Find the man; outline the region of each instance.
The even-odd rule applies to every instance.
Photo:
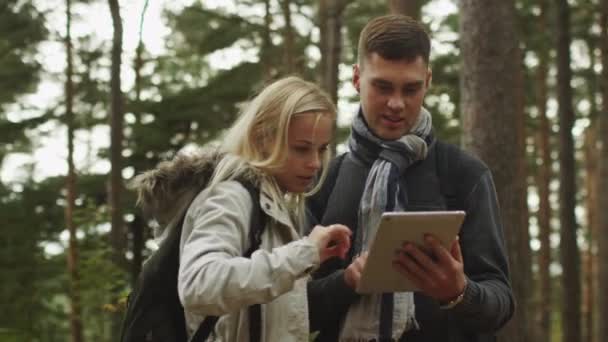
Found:
[[[309,284],[309,298],[311,329],[320,333],[317,341],[363,341],[376,340],[429,341],[494,341],[496,332],[510,319],[514,310],[514,302],[508,276],[508,266],[496,195],[490,171],[481,161],[452,145],[436,140],[433,133],[431,116],[421,105],[431,82],[431,71],[429,66],[430,40],[423,27],[413,19],[399,15],[388,15],[371,20],[361,32],[358,47],[358,64],[354,66],[353,84],[360,96],[360,109],[352,124],[348,153],[335,159],[331,164],[326,182],[318,193],[309,200],[309,208],[313,217],[323,225],[336,223],[345,224],[353,230],[353,243],[350,252],[350,264],[333,259],[323,264]],[[355,292],[366,258],[366,252],[382,211],[427,211],[431,210],[465,210],[466,216],[457,240],[446,250],[434,236],[425,236],[430,256],[416,246],[405,243],[395,256],[393,267],[413,281],[422,291],[414,293],[359,295]]]

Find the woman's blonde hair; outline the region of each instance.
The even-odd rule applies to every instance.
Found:
[[[288,149],[288,129],[293,115],[311,114],[320,116],[327,115],[336,120],[336,108],[330,97],[317,85],[294,76],[290,76],[276,81],[266,87],[244,107],[238,119],[228,131],[223,140],[220,150],[228,155],[218,165],[212,180],[211,185],[215,184],[220,181],[236,177],[243,169],[251,167],[262,171],[265,175],[269,176],[275,171],[283,167],[287,159]],[[299,212],[303,210],[303,196],[314,193],[324,179],[330,157],[329,150],[324,153],[322,160],[322,173],[319,178],[319,183],[308,194],[287,194],[288,201],[297,207]],[[286,196],[279,189],[271,176],[267,178],[275,185],[275,194],[271,194],[275,200],[285,200]]]

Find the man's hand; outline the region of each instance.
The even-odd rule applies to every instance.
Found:
[[[425,253],[422,249],[411,243],[407,242],[403,244],[402,248],[398,249],[393,264],[396,270],[408,277],[414,284],[420,288],[423,293],[441,302],[448,302],[456,298],[464,292],[466,283],[466,277],[464,273],[463,259],[458,239],[455,240],[450,247],[450,252],[442,246],[437,238],[429,234],[425,236],[425,244],[429,254]]]
[[[337,256],[344,259],[350,247],[350,239],[351,231],[346,226],[339,224],[334,224],[326,227],[318,225],[314,227],[308,237],[312,241],[316,244],[319,250],[320,262],[322,263],[329,258]]]
[[[344,278],[347,285],[353,289],[357,288],[360,280],[362,271],[367,261],[368,253],[364,252],[363,254],[355,258],[351,264],[345,269],[344,274]]]

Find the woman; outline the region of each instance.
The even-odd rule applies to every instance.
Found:
[[[215,167],[209,185],[194,198],[186,213],[180,245],[180,268],[178,278],[178,291],[185,313],[189,337],[193,334],[205,317],[211,315],[220,316],[214,328],[215,339],[221,341],[249,341],[248,306],[264,302],[261,312],[261,340],[266,341],[308,341],[308,315],[306,289],[307,276],[324,260],[333,256],[344,256],[350,245],[350,230],[344,226],[315,227],[308,237],[300,238],[299,233],[304,222],[304,197],[314,189],[314,185],[319,170],[325,170],[329,157],[327,148],[332,137],[332,127],[336,117],[336,110],[330,99],[318,86],[295,77],[290,77],[278,81],[267,87],[246,106],[237,122],[230,128],[220,149],[222,156]],[[249,225],[254,201],[259,201],[262,209],[268,218],[261,237],[261,246],[248,258],[241,257],[248,247]],[[243,184],[236,179],[249,178],[259,190],[259,198],[253,198]]]

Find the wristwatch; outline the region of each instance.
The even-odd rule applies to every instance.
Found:
[[[465,284],[462,293],[460,294],[455,298],[446,303],[440,305],[440,309],[446,310],[449,309],[453,308],[457,305],[462,302],[465,293],[467,289],[468,283],[468,282],[465,277]]]

